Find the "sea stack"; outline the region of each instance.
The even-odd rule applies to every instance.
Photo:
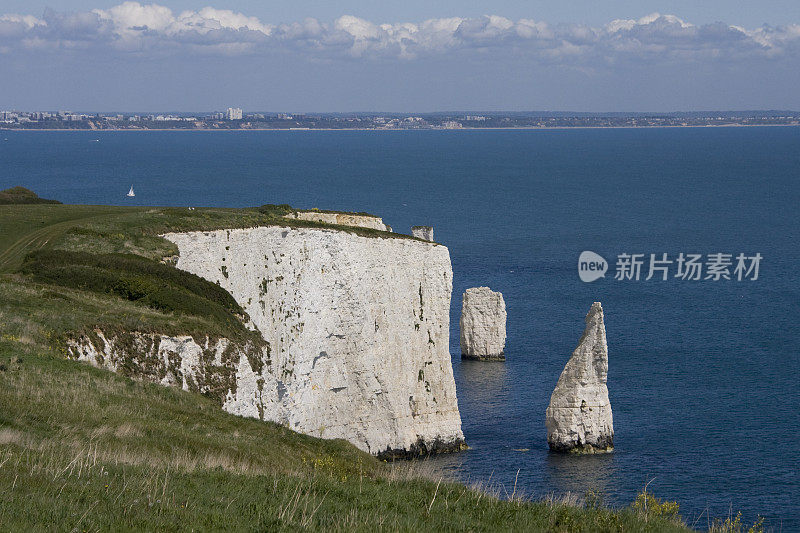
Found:
[[[433,227],[429,226],[412,226],[412,235],[417,238],[432,242],[434,241],[433,232]]]
[[[487,287],[468,288],[463,295],[462,312],[460,322],[460,342],[463,359],[469,359],[485,361],[505,361],[504,349],[506,338],[506,322],[507,316],[505,304],[502,294]]]
[[[608,354],[603,312],[601,302],[594,302],[585,319],[586,327],[577,347],[565,367],[551,396],[550,403],[546,411],[546,423],[549,448],[554,451],[577,453],[600,453],[613,451],[613,421],[607,386]]]

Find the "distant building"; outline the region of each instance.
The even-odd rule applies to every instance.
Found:
[[[240,108],[228,108],[227,111],[227,119],[230,120],[241,120],[243,117],[242,109]]]

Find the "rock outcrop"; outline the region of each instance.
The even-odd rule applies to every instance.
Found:
[[[468,288],[463,295],[462,311],[460,321],[460,341],[462,358],[467,359],[501,361],[505,361],[506,322],[507,316],[505,304],[502,293],[493,291],[489,287]]]
[[[463,449],[463,437],[449,350],[449,311],[453,277],[447,247],[410,239],[365,237],[333,229],[273,227],[165,234],[179,249],[178,267],[222,286],[240,303],[270,348],[270,355],[254,373],[250,363],[236,367],[236,388],[224,406],[229,412],[274,421],[301,432],[324,438],[344,438],[369,453],[390,457]]]
[[[412,235],[417,238],[432,242],[434,241],[433,227],[429,226],[412,226]]]
[[[613,427],[612,412],[607,389],[608,355],[603,313],[600,302],[594,302],[585,320],[586,326],[578,345],[564,369],[551,396],[550,403],[546,411],[546,423],[549,446],[551,450],[578,453],[609,452],[613,450]]]
[[[145,332],[106,332],[96,329],[66,341],[68,356],[137,379],[178,387],[188,391],[204,394],[218,401],[225,410],[259,418],[258,408],[264,404],[240,396],[248,387],[241,387],[239,383],[263,380],[262,369],[265,360],[269,360],[269,348],[265,343],[259,347],[251,342],[235,342],[223,337],[210,337],[174,336]]]
[[[289,218],[340,225],[359,227],[391,232],[392,228],[384,223],[381,217],[369,215],[360,215],[348,213],[339,213],[319,211],[296,211],[284,216]]]

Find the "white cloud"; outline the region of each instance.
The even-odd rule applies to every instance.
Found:
[[[155,4],[143,5],[137,2],[127,1],[108,10],[95,9],[91,12],[96,14],[100,20],[110,22],[116,31],[122,34],[146,30],[161,32],[167,32],[176,20],[169,8]]]
[[[317,58],[375,58],[409,60],[429,56],[445,56],[452,52],[473,53],[479,50],[525,57],[532,61],[563,62],[576,66],[639,60],[654,61],[725,60],[795,56],[800,55],[800,24],[750,29],[720,23],[696,26],[673,15],[652,14],[638,19],[617,19],[600,28],[573,24],[551,25],[545,22],[527,19],[513,20],[495,15],[473,18],[441,18],[420,22],[378,23],[346,14],[329,25],[312,18],[301,22],[273,25],[242,13],[210,7],[177,13],[164,6],[127,1],[109,9],[66,14],[48,9],[41,18],[28,15],[0,14],[0,53],[49,50],[104,50],[113,52],[160,53],[256,54],[287,50]]]
[[[35,17],[30,15],[25,15],[7,14],[5,15],[0,15],[0,22],[20,24],[22,26],[28,29],[32,28],[38,25],[46,25],[46,22]]]
[[[202,25],[210,24],[216,29],[216,27],[240,30],[243,29],[260,32],[268,36],[273,30],[272,26],[264,24],[255,17],[249,17],[241,13],[234,12],[229,10],[218,10],[211,7],[205,7],[196,13],[189,11],[184,12],[180,15],[179,20],[184,21],[198,21]]]

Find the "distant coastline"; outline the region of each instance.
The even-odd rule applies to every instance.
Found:
[[[574,111],[472,112],[383,113],[379,112],[327,113],[245,113],[239,108],[231,108],[226,112],[190,114],[186,113],[145,114],[120,113],[116,114],[36,111],[0,111],[0,129],[7,131],[268,131],[303,131],[307,130],[338,131],[461,130],[526,130],[588,128],[592,129],[619,128],[779,126],[800,125],[800,111],[781,110],[714,111],[652,113],[626,112],[587,113]]]
[[[636,126],[551,126],[539,127],[531,126],[509,127],[473,127],[451,128],[243,128],[239,129],[201,128],[107,128],[94,130],[74,128],[10,128],[0,126],[0,132],[69,132],[86,133],[129,132],[133,133],[164,132],[196,133],[203,132],[230,133],[262,132],[266,131],[279,132],[335,131],[344,132],[389,132],[412,131],[446,131],[450,132],[465,131],[535,131],[558,130],[575,130],[664,129],[695,129],[720,128],[786,127],[800,127],[800,123],[785,124],[717,124],[695,125],[658,125]]]

